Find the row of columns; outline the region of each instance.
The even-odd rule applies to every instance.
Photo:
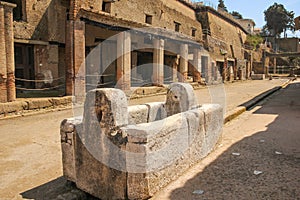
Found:
[[[71,20],[67,22],[66,41],[66,61],[67,65],[66,76],[66,95],[74,95],[78,98],[83,99],[85,94],[85,22],[78,20]],[[116,70],[117,87],[123,90],[129,90],[131,86],[131,71],[132,65],[137,65],[137,63],[133,63],[132,59],[131,44],[131,34],[127,32],[120,32],[117,37],[117,72]],[[165,40],[158,38],[153,38],[153,69],[152,80],[154,84],[160,85],[164,83],[164,58]],[[188,74],[188,44],[180,44],[179,70],[180,76],[178,77],[180,82],[184,82],[187,78]],[[194,80],[199,80],[201,77],[200,73],[201,67],[201,57],[199,49],[194,49],[194,60],[193,64],[195,68],[194,73]],[[173,70],[173,79],[177,74],[177,68]],[[132,55],[136,57],[138,55]]]
[[[15,69],[14,58],[14,46],[13,13],[13,9],[17,5],[0,1],[0,102],[7,102],[14,101],[16,98],[15,77],[14,74]]]

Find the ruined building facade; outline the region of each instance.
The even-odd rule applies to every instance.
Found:
[[[0,70],[0,102],[14,101],[18,92],[36,90],[61,89],[68,95],[84,96],[85,91],[97,87],[116,87],[127,90],[134,86],[141,86],[150,83],[159,85],[176,81],[187,81],[192,79],[196,82],[204,81],[209,84],[220,81],[230,81],[236,79],[243,79],[249,77],[251,58],[243,48],[247,32],[243,27],[230,18],[209,7],[196,5],[184,0],[158,0],[148,1],[126,0],[97,0],[93,1],[85,0],[6,0],[0,4],[0,41],[1,45],[0,50],[1,63]],[[142,64],[145,68],[136,68]]]

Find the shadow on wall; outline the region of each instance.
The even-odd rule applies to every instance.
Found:
[[[300,148],[300,137],[299,130],[300,106],[299,99],[300,83],[295,83],[290,85],[287,89],[282,90],[269,101],[262,106],[259,110],[255,111],[254,115],[262,115],[259,119],[263,119],[264,115],[277,114],[276,118],[272,123],[268,125],[265,131],[258,132],[234,144],[203,170],[191,179],[187,181],[183,187],[175,189],[168,198],[173,200],[190,199],[289,199],[299,199],[300,195]],[[241,153],[239,156],[231,154],[235,152]],[[254,169],[258,173],[263,172],[258,175],[254,175]],[[198,193],[200,194],[193,194],[193,192]]]

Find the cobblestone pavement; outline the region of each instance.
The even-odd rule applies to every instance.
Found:
[[[65,118],[72,117],[72,110],[63,110],[65,111],[54,112],[10,119],[0,119],[0,200],[9,199],[79,199],[92,198],[78,191],[62,177],[62,171],[59,126],[61,121]],[[251,99],[258,94],[284,83],[287,79],[272,79],[274,80],[254,81],[246,81],[229,84],[225,84],[226,104],[227,111]],[[200,103],[210,103],[209,91],[206,88],[195,91]],[[164,101],[164,96],[158,96],[141,99],[131,100],[129,104],[135,104],[154,101]],[[229,135],[228,141],[236,141],[241,139],[240,136],[236,138]],[[208,162],[204,160],[201,164],[204,166]],[[256,126],[252,124],[251,128],[256,130]],[[193,169],[199,173],[201,169]],[[232,122],[231,122],[233,127],[238,127]]]

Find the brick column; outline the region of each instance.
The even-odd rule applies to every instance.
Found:
[[[76,96],[76,100],[81,102],[84,98],[86,89],[85,88],[85,34],[85,22],[78,20],[75,21],[71,20],[67,21],[66,28],[66,67],[66,95],[71,95]]]
[[[74,39],[73,37],[74,21],[70,20],[66,22],[66,27],[65,42],[66,44],[65,49],[66,59],[65,57],[66,69],[65,73],[66,83],[66,95],[73,95],[74,91],[74,74],[73,61],[74,57],[73,50],[73,43]]]
[[[122,32],[118,34],[117,39],[117,71],[116,76],[117,74],[117,87],[120,89],[125,90],[129,90],[131,86],[131,37],[130,33],[126,32]]]
[[[77,21],[74,21],[74,35],[73,48],[74,58],[73,63],[74,67],[75,83],[74,94],[76,97],[76,102],[77,100],[81,102],[84,100],[85,96],[85,90],[86,92],[85,85],[85,70],[86,72],[85,65],[85,22],[79,20],[75,20]]]
[[[193,74],[193,81],[196,82],[200,82],[201,80],[201,55],[199,49],[194,49],[193,56],[193,67],[194,65]]]
[[[181,44],[180,47],[180,72],[181,74],[179,82],[180,81],[181,82],[185,82],[183,81],[187,80],[188,70],[188,45],[186,44]]]
[[[5,38],[4,13],[4,7],[3,3],[5,2],[0,2],[0,103],[7,102],[7,85],[6,87],[7,81],[7,77],[6,58]]]
[[[14,39],[13,18],[13,8],[16,7],[14,4],[7,4],[5,7],[5,32],[6,52],[6,59],[7,65],[6,63],[7,69],[7,101],[12,101],[16,100],[16,96],[15,77],[14,72],[15,72],[14,51]]]
[[[154,39],[153,43],[154,47],[153,58],[153,71],[152,80],[154,84],[160,84],[160,85],[164,83],[164,40],[160,39]]]

